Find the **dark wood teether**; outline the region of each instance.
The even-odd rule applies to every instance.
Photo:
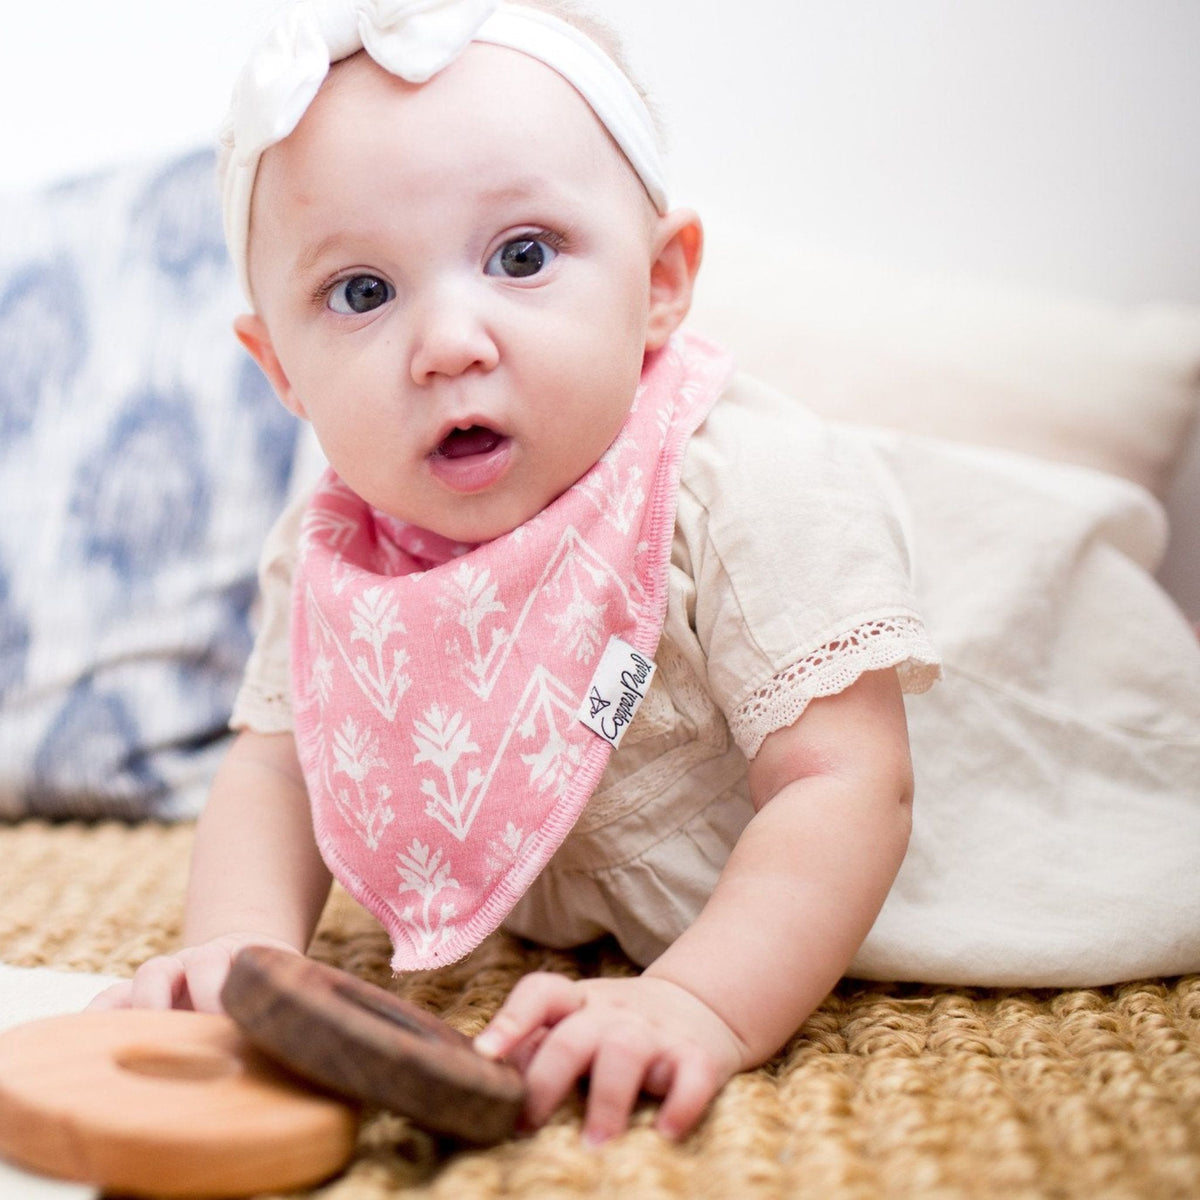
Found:
[[[470,1040],[437,1017],[375,985],[313,960],[270,947],[249,947],[236,956],[221,997],[226,1010],[253,1043],[301,1075],[339,1093],[394,1111],[433,1131],[480,1145],[501,1141],[512,1133],[523,1103],[524,1087],[519,1072],[513,1066],[485,1059],[475,1051]]]

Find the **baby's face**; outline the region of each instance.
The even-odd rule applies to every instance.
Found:
[[[333,467],[359,495],[388,514],[465,542],[488,541],[529,519],[581,476],[608,447],[628,415],[648,345],[651,268],[662,223],[633,172],[584,101],[552,70],[523,54],[475,43],[433,81],[416,88],[386,73],[362,53],[338,65],[292,135],[265,153],[255,188],[249,269],[268,350],[255,351],[287,405],[310,420]]]

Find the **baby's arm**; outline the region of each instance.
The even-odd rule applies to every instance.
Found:
[[[521,981],[476,1045],[487,1054],[510,1057],[523,1067],[529,1092],[528,1117],[534,1125],[546,1120],[582,1075],[591,1074],[584,1137],[599,1142],[623,1129],[640,1089],[666,1097],[658,1115],[659,1130],[676,1137],[692,1126],[723,1083],[735,1072],[757,1065],[778,1050],[837,983],[875,920],[905,853],[910,828],[912,777],[902,696],[894,671],[870,672],[840,695],[814,701],[795,725],[770,735],[750,766],[749,777],[756,815],[743,832],[707,904],[693,925],[637,979],[572,981],[543,973]]]
[[[315,845],[307,795],[291,734],[240,733],[218,771],[196,831],[187,895],[183,950],[152,959],[142,965],[132,979],[107,990],[93,1001],[93,1008],[130,1007],[220,1009],[219,994],[235,953],[248,944],[272,944],[303,953],[307,948],[329,890],[330,877]]]

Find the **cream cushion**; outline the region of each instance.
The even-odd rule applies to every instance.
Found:
[[[800,399],[825,416],[1039,455],[1122,475],[1164,498],[1200,404],[1200,306],[1117,305],[889,271],[875,265],[805,249],[792,239],[718,220],[707,222],[705,256],[690,324],[732,348],[744,369]]]

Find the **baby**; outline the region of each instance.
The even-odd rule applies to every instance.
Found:
[[[1097,967],[1089,922],[1041,943],[1044,913],[1020,907],[1026,876],[985,824],[1030,833],[1017,805],[1038,803],[1074,828],[1080,805],[1115,813],[1089,769],[1113,773],[1082,740],[1031,758],[1055,780],[1051,806],[1037,777],[994,779],[964,757],[972,719],[1032,738],[1048,704],[1017,689],[977,715],[955,689],[931,718],[928,788],[942,806],[894,888],[910,840],[913,769],[904,694],[929,689],[940,671],[915,600],[913,546],[927,545],[919,583],[956,649],[979,642],[979,610],[951,619],[989,523],[957,520],[958,541],[926,537],[948,510],[918,499],[929,477],[992,511],[985,466],[1000,497],[1029,494],[1038,532],[1057,529],[1046,498],[1063,490],[1021,465],[871,438],[822,424],[793,402],[734,374],[721,350],[682,330],[702,252],[696,214],[668,207],[653,123],[638,92],[588,20],[555,4],[340,2],[295,5],[248,67],[235,98],[225,179],[227,236],[253,310],[235,328],[287,407],[312,424],[331,467],[313,494],[282,518],[263,557],[263,627],[233,722],[240,728],[197,829],[182,951],[150,961],[99,1004],[215,1008],[233,954],[255,942],[306,950],[334,876],[388,928],[397,971],[435,967],[465,954],[496,927],[564,947],[610,932],[644,969],[637,978],[576,980],[536,973],[520,983],[475,1045],[523,1069],[531,1124],[543,1123],[585,1075],[590,1077],[583,1136],[596,1144],[624,1130],[640,1092],[661,1097],[656,1127],[672,1138],[689,1131],[727,1078],[774,1055],[846,972],[987,982],[1175,968],[1197,958],[1195,937],[1148,943],[1141,924]],[[1176,803],[1197,762],[1200,690],[1189,682],[1172,692],[1183,714],[1135,825],[1154,840],[1143,869],[1191,879],[1152,805]],[[1070,536],[1137,525],[1144,503],[1128,486],[1104,479],[1071,508]],[[1118,821],[1082,853],[1071,892],[1102,922],[1088,887],[1109,847],[1135,836]],[[1099,594],[1131,587],[1173,647],[1187,630],[1121,569]],[[1092,693],[1060,672],[1043,690],[1063,685],[1080,704]],[[1192,885],[1170,914],[1173,929],[1197,906]],[[1000,932],[990,904],[1015,905],[1015,925]],[[1037,626],[1018,614],[1031,656],[1041,653]],[[985,822],[954,841],[973,807]],[[963,668],[962,685],[979,693],[981,672]]]
[[[634,979],[572,981],[547,975],[526,978],[477,1043],[481,1051],[521,1062],[528,1082],[530,1122],[543,1122],[583,1074],[591,1074],[585,1136],[596,1143],[623,1129],[640,1090],[663,1096],[658,1128],[682,1135],[729,1076],[772,1055],[835,984],[870,927],[906,849],[912,782],[896,671],[871,670],[764,737],[753,759],[678,734],[698,704],[629,674],[629,664],[654,659],[664,621],[687,622],[685,604],[668,595],[682,445],[718,398],[729,368],[712,348],[672,343],[688,308],[702,243],[695,214],[666,208],[650,119],[628,79],[580,29],[536,7],[502,6],[482,28],[505,41],[472,40],[426,82],[409,82],[379,63],[425,56],[446,25],[466,42],[493,6],[465,1],[388,18],[391,5],[358,6],[367,50],[338,60],[291,130],[245,167],[243,133],[298,107],[292,79],[273,80],[235,107],[228,191],[252,190],[248,216],[234,212],[230,241],[255,306],[236,331],[292,412],[311,421],[338,480],[309,515],[304,538],[324,552],[313,572],[320,607],[296,609],[307,628],[293,648],[313,671],[319,629],[331,628],[326,672],[372,650],[365,602],[337,603],[349,556],[325,530],[355,528],[375,583],[402,570],[405,592],[373,599],[408,636],[404,666],[384,644],[381,673],[415,680],[383,696],[397,745],[347,744],[342,757],[387,758],[401,772],[415,755],[404,724],[425,721],[425,757],[446,768],[455,744],[483,743],[485,768],[507,729],[508,707],[538,670],[577,731],[566,741],[558,702],[544,738],[510,737],[503,769],[513,782],[477,796],[500,836],[519,837],[516,871],[485,846],[475,895],[462,878],[432,899],[452,901],[463,925],[471,904],[486,915],[451,944],[426,920],[415,937],[396,886],[432,863],[432,834],[442,832],[455,873],[469,815],[460,804],[450,832],[425,819],[421,780],[392,775],[373,823],[334,780],[321,747],[363,734],[365,720],[304,707],[298,721],[312,737],[246,729],[218,775],[198,833],[187,904],[186,950],[146,964],[111,1003],[213,1007],[233,953],[256,941],[305,950],[329,887],[329,867],[392,926],[404,968],[452,960],[501,920],[568,834],[602,778],[611,742],[574,720],[612,635],[631,647],[615,674],[661,709],[658,735],[630,746],[629,776],[656,768],[693,809],[712,804],[713,780],[678,784],[717,761],[723,797],[746,778],[725,819],[745,826],[713,893],[687,928]],[[445,663],[442,594],[467,569],[508,593],[538,585],[540,605],[524,629],[479,648],[508,655],[495,732],[473,713],[456,734],[428,714],[447,712],[462,647]],[[261,64],[317,56],[341,5],[297,9]],[[578,538],[555,580],[539,581],[547,554],[574,532]],[[618,491],[608,477],[621,471],[646,485]],[[539,783],[529,784],[531,751],[547,760]],[[700,650],[693,633],[671,653],[682,659]],[[309,792],[328,800],[313,824]],[[694,664],[679,661],[673,675],[686,681]],[[624,429],[627,455],[612,453]],[[661,816],[677,827],[688,812]]]

